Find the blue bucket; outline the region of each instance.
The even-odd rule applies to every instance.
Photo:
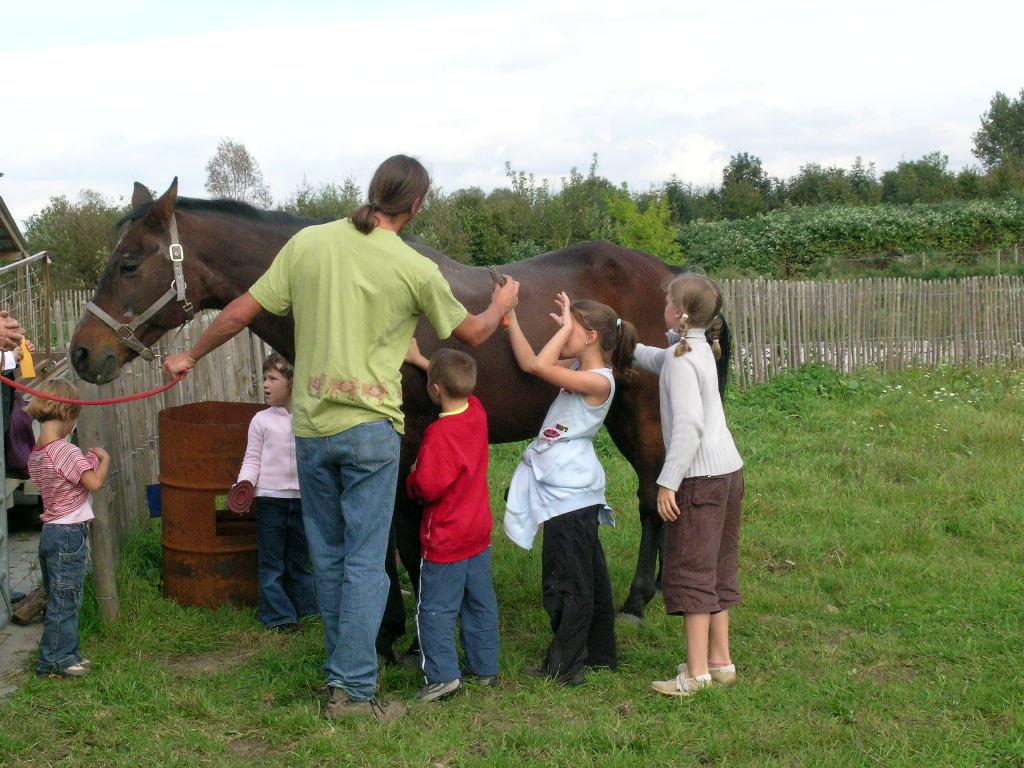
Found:
[[[160,483],[152,484],[146,486],[146,494],[151,518],[161,517],[162,513],[162,487]]]

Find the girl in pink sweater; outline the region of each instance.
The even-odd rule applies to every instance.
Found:
[[[273,353],[263,363],[263,389],[269,408],[254,415],[249,430],[247,448],[237,483],[248,483],[254,488],[257,507],[259,606],[260,619],[266,627],[283,631],[297,631],[301,617],[318,613],[314,581],[302,516],[291,410],[293,366],[279,354]]]

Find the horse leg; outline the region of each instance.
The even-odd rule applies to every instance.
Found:
[[[634,468],[638,478],[638,502],[641,532],[636,570],[627,596],[621,607],[620,616],[643,617],[646,606],[654,596],[656,589],[656,575],[663,543],[663,524],[657,513],[657,478],[664,460],[664,452],[660,426],[657,385],[654,380],[640,379],[632,385],[623,386],[606,420],[606,426],[615,444]]]
[[[422,513],[421,507],[406,496],[405,481],[418,449],[418,445],[409,445],[404,440],[400,462],[399,481],[396,496],[389,548],[386,557],[386,568],[389,579],[389,592],[384,617],[378,632],[377,643],[378,654],[390,661],[395,660],[394,647],[395,640],[406,633],[406,609],[401,590],[400,576],[395,556],[396,548],[401,563],[409,574],[414,591],[418,593],[420,561],[420,524]],[[415,638],[411,648],[419,648]]]

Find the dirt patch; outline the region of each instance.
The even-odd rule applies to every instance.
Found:
[[[203,675],[212,675],[238,666],[250,660],[258,653],[260,649],[239,649],[221,650],[178,658],[168,661],[166,665],[171,672],[180,677],[191,678]]]
[[[911,683],[917,679],[917,672],[910,667],[883,662],[879,662],[863,669],[859,673],[861,677],[883,685],[897,683]]]
[[[272,756],[273,752],[270,745],[258,737],[249,735],[244,736],[240,736],[229,739],[228,744],[229,749],[235,754],[244,759],[246,763],[251,763],[264,761],[268,759]]]

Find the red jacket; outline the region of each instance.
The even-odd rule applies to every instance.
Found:
[[[456,562],[475,556],[490,546],[492,523],[487,477],[489,456],[487,415],[478,397],[470,396],[468,409],[461,413],[440,418],[426,429],[419,451],[415,470],[407,477],[407,489],[410,496],[424,503],[421,533],[423,559],[440,563]]]

